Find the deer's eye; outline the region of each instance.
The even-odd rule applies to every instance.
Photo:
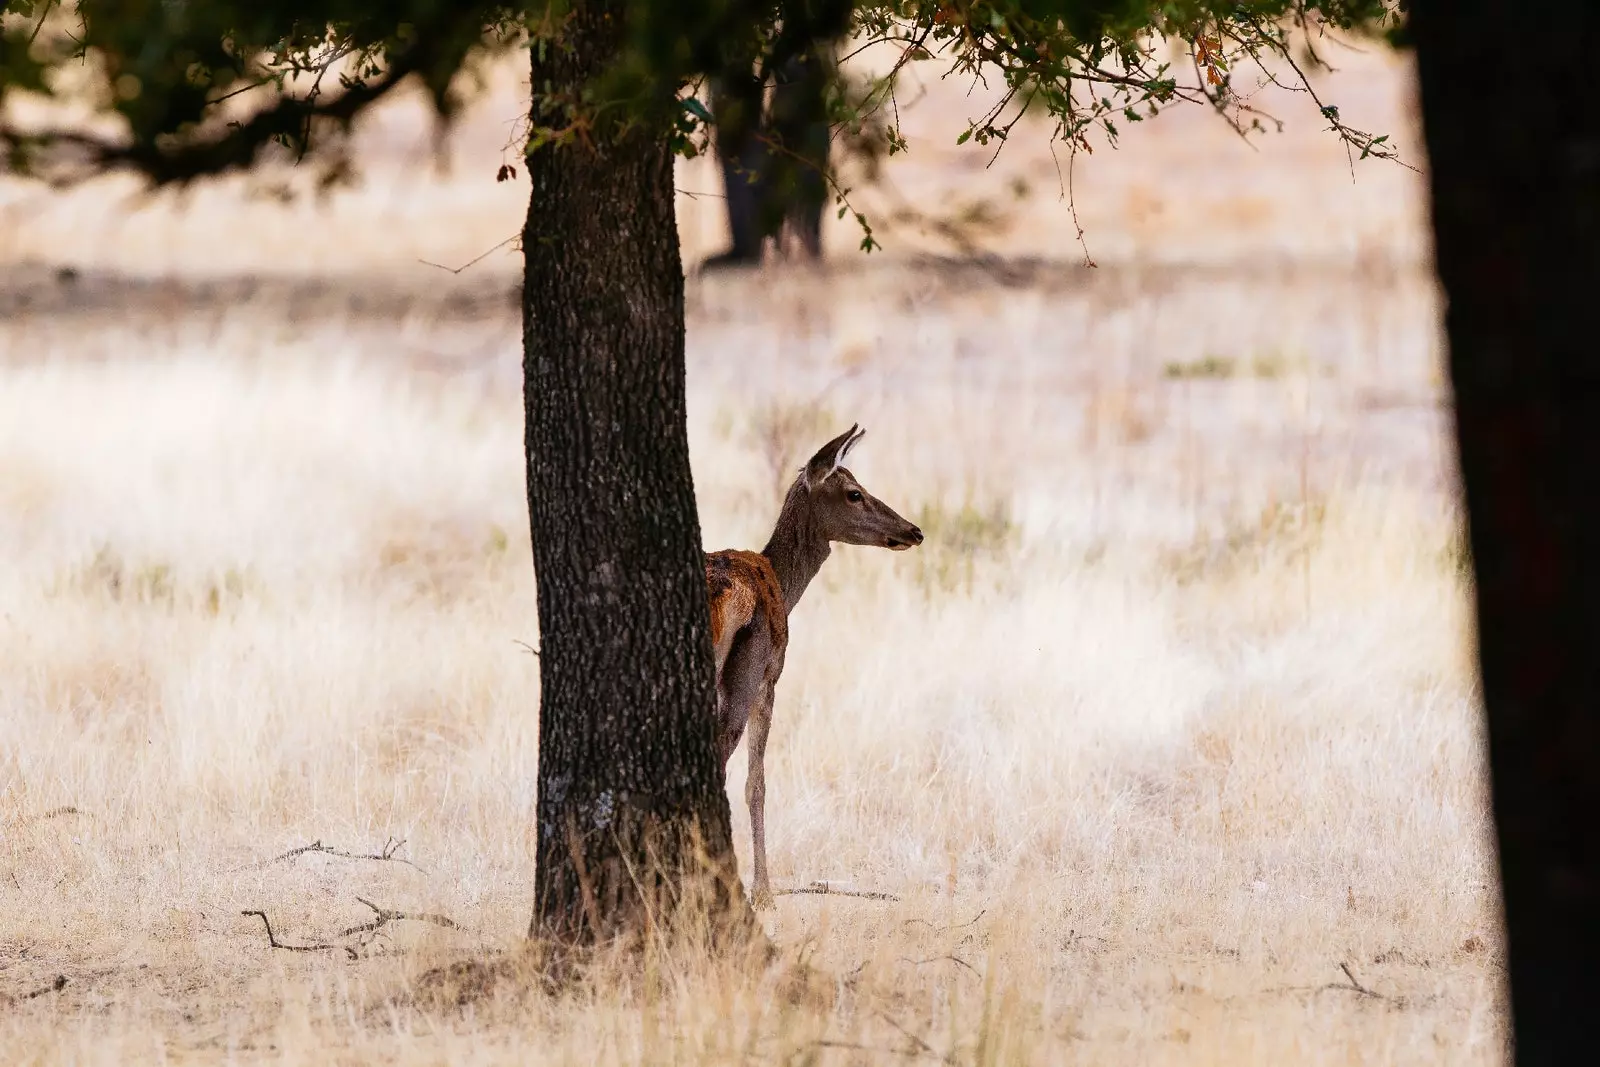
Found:
[[[861,492],[854,490],[847,491],[847,499],[853,503],[859,503],[863,501],[863,496]]]

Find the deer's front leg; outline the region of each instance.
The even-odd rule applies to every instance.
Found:
[[[752,902],[755,908],[770,907],[773,902],[768,873],[765,842],[764,809],[765,792],[764,757],[773,708],[774,686],[766,685],[750,715],[747,747],[749,764],[746,788],[746,796],[753,838],[753,860]]]

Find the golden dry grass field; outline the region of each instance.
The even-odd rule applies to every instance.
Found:
[[[787,472],[820,441],[858,420],[870,430],[851,463],[862,482],[928,531],[915,553],[839,549],[797,613],[768,756],[768,842],[778,887],[828,880],[896,897],[786,896],[763,919],[781,950],[833,979],[822,997],[788,1000],[776,983],[674,957],[554,995],[502,993],[457,1012],[413,994],[429,967],[516,948],[529,916],[538,698],[534,590],[522,493],[516,254],[503,250],[459,275],[417,262],[464,263],[517,231],[527,186],[492,181],[518,110],[517,70],[497,70],[435,172],[414,107],[396,104],[364,131],[368,181],[327,201],[282,202],[228,181],[140,203],[115,179],[66,195],[0,184],[0,1063],[269,1062],[288,1064],[1502,1063],[1507,1039],[1500,932],[1439,328],[1418,177],[1367,161],[1351,170],[1302,100],[1275,101],[1290,127],[1253,151],[1202,114],[1173,114],[1076,163],[1073,192],[1097,269],[1086,268],[1040,127],[995,162],[949,143],[969,108],[964,86],[937,83],[906,117],[916,148],[861,200],[887,220],[900,196],[936,218],[881,225],[888,252],[860,257],[849,225],[830,223],[828,266],[689,279],[690,438],[707,548],[761,545]],[[1343,51],[1324,89],[1364,129],[1387,129],[1418,159],[1405,65]],[[690,264],[718,245],[716,176],[698,162],[682,168],[681,225]],[[361,903],[450,917],[459,930],[410,919],[346,935],[375,914]],[[284,943],[335,942],[351,951],[277,951],[249,909],[267,912]],[[287,851],[313,842],[365,854],[403,840],[390,862]],[[746,865],[742,755],[728,782]],[[982,220],[960,256],[936,230]]]

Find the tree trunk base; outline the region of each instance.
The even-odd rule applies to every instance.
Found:
[[[574,948],[702,935],[710,945],[743,945],[758,928],[739,888],[728,801],[715,742],[715,684],[701,538],[688,452],[683,277],[675,211],[674,160],[664,122],[584,104],[585,94],[610,67],[627,42],[629,5],[621,0],[581,0],[562,23],[558,39],[531,48],[533,146],[527,159],[532,194],[524,233],[524,383],[527,490],[538,597],[541,683],[535,899],[530,935],[544,944]]]

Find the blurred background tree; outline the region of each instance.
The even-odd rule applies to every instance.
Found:
[[[907,151],[895,113],[897,78],[910,64],[932,62],[959,76],[1000,79],[1007,92],[959,138],[996,152],[1028,113],[1044,113],[1067,148],[1089,152],[1176,102],[1208,107],[1244,137],[1279,124],[1236,86],[1242,66],[1306,98],[1354,158],[1394,158],[1385,136],[1352,128],[1308,80],[1325,29],[1377,34],[1418,47],[1440,275],[1446,290],[1457,427],[1479,594],[1479,632],[1505,890],[1520,1060],[1537,1063],[1578,1047],[1579,1006],[1596,990],[1595,708],[1600,694],[1600,628],[1595,612],[1600,530],[1591,477],[1597,451],[1585,299],[1597,280],[1600,120],[1576,104],[1600,33],[1600,15],[1580,0],[1551,0],[1539,16],[1564,29],[1545,49],[1539,74],[1510,94],[1483,91],[1507,31],[1529,13],[1504,2],[1404,7],[1377,0],[1152,3],[1138,0],[779,0],[575,0],[532,6],[338,0],[232,3],[7,0],[0,44],[0,149],[8,170],[65,185],[117,168],[177,184],[287,156],[336,183],[357,167],[347,135],[353,120],[404,83],[423,85],[443,121],[462,103],[478,61],[509,48],[529,48],[531,102],[526,164],[533,191],[522,243],[528,496],[539,592],[542,692],[535,931],[580,940],[636,928],[652,895],[675,900],[689,870],[711,869],[712,907],[747,928],[711,731],[714,700],[696,514],[685,437],[682,267],[673,210],[673,157],[758,144],[778,177],[757,187],[761,234],[824,182],[842,217],[854,211],[813,131],[821,124],[874,152]],[[766,85],[809,55],[826,57],[841,44],[895,49],[889,72],[859,87],[830,74],[783,98],[776,122]],[[870,219],[854,213],[864,249],[876,247]],[[716,120],[699,96],[714,82]],[[632,876],[648,858],[654,882]]]

